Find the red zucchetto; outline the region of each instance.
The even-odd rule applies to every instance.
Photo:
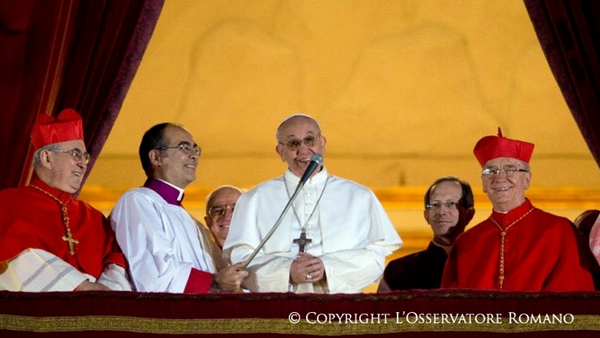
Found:
[[[74,109],[65,109],[56,118],[44,114],[40,115],[33,128],[31,134],[31,140],[35,150],[47,145],[50,144],[75,140],[84,140],[83,135],[82,120],[79,114]]]
[[[500,128],[498,128],[498,136],[485,136],[478,141],[473,151],[481,166],[483,166],[488,161],[495,158],[504,157],[514,158],[522,161],[528,163],[532,155],[534,144],[522,141],[510,139],[503,136]]]

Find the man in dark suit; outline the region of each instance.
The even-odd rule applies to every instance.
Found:
[[[456,238],[463,232],[465,227],[474,216],[474,199],[472,190],[469,184],[455,177],[448,176],[437,179],[429,188],[426,193],[424,199],[425,208],[424,217],[433,230],[434,236],[427,249],[392,261],[386,267],[377,292],[387,292],[395,290],[424,289],[440,288],[443,271],[450,249]]]

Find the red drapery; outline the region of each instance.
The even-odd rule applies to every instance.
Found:
[[[119,1],[99,0],[92,1],[76,0],[2,0],[0,6],[0,165],[4,169],[0,179],[0,189],[27,184],[30,174],[29,132],[39,113],[55,114],[66,107],[77,109],[84,118],[86,141],[92,155],[91,168],[111,129],[161,11],[164,0],[123,0]],[[599,1],[523,0],[552,70],[568,105],[594,158],[600,163],[600,27],[600,5]]]
[[[272,336],[343,335],[369,336],[402,333],[406,336],[422,337],[436,335],[448,337],[512,335],[540,337],[563,336],[575,332],[579,336],[596,336],[600,326],[600,297],[595,293],[538,294],[482,293],[439,290],[428,292],[413,291],[382,295],[295,295],[283,294],[194,296],[128,293],[65,293],[37,294],[0,292],[0,331],[3,336],[77,336],[84,332],[87,337],[123,336],[204,334]],[[76,108],[84,118],[86,143],[95,160],[108,136],[159,16],[164,0],[52,0],[2,0],[0,6],[0,165],[4,169],[0,179],[0,189],[25,184],[29,177],[29,132],[39,113],[55,114],[67,107]],[[524,0],[541,45],[569,107],[596,161],[600,163],[599,43],[600,1]],[[295,311],[305,320],[310,312],[314,322],[318,315],[390,314],[412,312],[417,314],[438,313],[501,313],[505,318],[512,312],[525,315],[570,313],[575,315],[575,324],[553,326],[544,324],[486,325],[473,324],[457,326],[426,323],[420,326],[400,326],[394,323],[384,325],[372,322],[350,325],[290,323],[288,318]]]
[[[0,165],[5,172],[0,177],[0,189],[24,185],[29,181],[32,152],[29,140],[30,131],[39,114],[56,114],[66,108],[74,108],[82,115],[86,145],[92,156],[88,172],[99,154],[114,123],[160,14],[164,0],[97,0],[93,1],[77,0],[5,0],[0,2],[0,87]]]
[[[600,165],[600,1],[576,0],[524,0],[524,2],[545,55],[566,102],[596,162]]]

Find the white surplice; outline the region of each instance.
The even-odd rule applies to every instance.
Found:
[[[0,277],[0,290],[32,292],[71,291],[75,290],[80,284],[87,280],[91,282],[96,282],[96,278],[90,275],[81,272],[57,256],[41,249],[26,249],[13,259],[2,263],[0,268],[1,272]],[[124,268],[114,264],[107,265],[97,281],[113,290],[122,291],[131,291],[131,286]]]
[[[361,293],[363,288],[375,282],[381,277],[385,264],[385,257],[402,246],[402,241],[377,198],[369,189],[351,181],[332,176],[324,169],[308,180],[271,238],[258,253],[248,267],[249,275],[242,284],[247,289],[257,292],[268,292]],[[284,175],[261,184],[241,196],[237,201],[228,236],[224,245],[224,256],[234,262],[245,261],[252,253],[276,222],[299,182],[299,178],[287,170]],[[312,242],[306,247],[306,252],[320,258],[324,263],[327,282],[309,283],[294,285],[289,284],[291,263],[298,256],[299,246],[292,242],[299,237],[303,226]]]
[[[204,248],[206,244],[202,241],[196,222],[183,207],[167,203],[160,195],[151,189],[143,187],[127,191],[118,201],[109,217],[119,245],[128,261],[131,278],[137,291],[148,292],[160,292],[183,293],[192,268],[212,273],[216,273],[214,264],[210,255]]]

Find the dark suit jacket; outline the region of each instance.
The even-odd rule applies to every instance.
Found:
[[[440,288],[443,271],[447,259],[447,255],[443,248],[437,246],[431,242],[427,249],[389,262],[384,271],[383,278],[391,290],[428,289]]]

